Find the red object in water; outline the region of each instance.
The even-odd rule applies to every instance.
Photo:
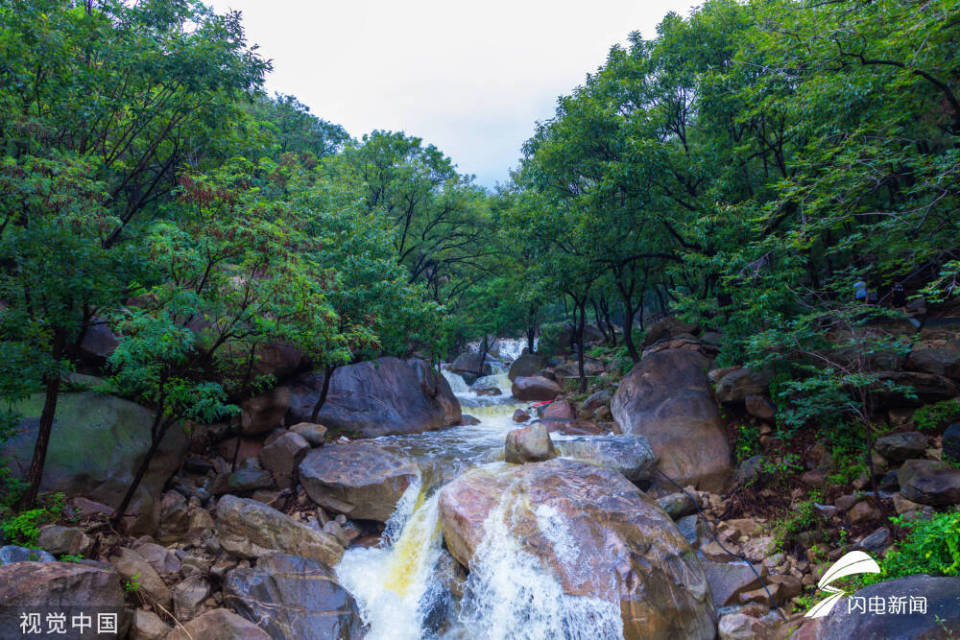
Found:
[[[534,407],[538,407],[551,404],[554,401],[550,400],[552,401],[544,401],[533,403],[529,406]]]

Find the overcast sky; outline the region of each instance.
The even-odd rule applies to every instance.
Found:
[[[249,41],[260,45],[260,54],[273,61],[274,70],[267,79],[267,90],[294,94],[316,115],[344,126],[356,138],[375,129],[401,130],[436,145],[457,164],[461,172],[475,174],[479,183],[488,187],[507,179],[509,169],[517,164],[521,144],[534,132],[534,122],[551,117],[557,96],[567,93],[604,62],[609,47],[637,29],[646,37],[654,37],[656,24],[671,10],[686,16],[694,3],[684,0],[490,0],[480,4],[452,0],[339,0],[213,0],[215,10],[241,9]]]

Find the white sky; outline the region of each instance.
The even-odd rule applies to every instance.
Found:
[[[267,91],[294,94],[318,116],[341,125],[355,138],[376,129],[401,130],[436,145],[458,165],[460,172],[476,174],[478,182],[486,187],[507,179],[509,168],[516,165],[522,143],[533,134],[535,121],[551,117],[557,96],[568,93],[603,62],[610,47],[636,29],[649,38],[664,15],[672,10],[686,16],[694,2],[681,0],[488,0],[485,4],[440,0],[342,0],[338,2],[301,0],[207,0],[219,12],[232,9],[242,10],[249,43],[260,44],[260,54],[273,61],[274,70],[267,79]]]

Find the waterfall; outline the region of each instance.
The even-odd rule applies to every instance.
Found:
[[[470,389],[463,377],[456,373],[450,371],[446,369],[442,369],[441,374],[447,381],[450,386],[452,391],[458,398],[466,396],[467,398],[475,395]]]

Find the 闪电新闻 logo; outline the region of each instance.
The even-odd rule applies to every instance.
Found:
[[[866,573],[880,573],[880,569],[876,562],[868,555],[861,551],[853,551],[846,554],[830,567],[817,584],[818,588],[831,594],[807,612],[804,617],[817,618],[828,615],[838,601],[845,595],[843,591],[830,585],[837,580],[843,577]]]

